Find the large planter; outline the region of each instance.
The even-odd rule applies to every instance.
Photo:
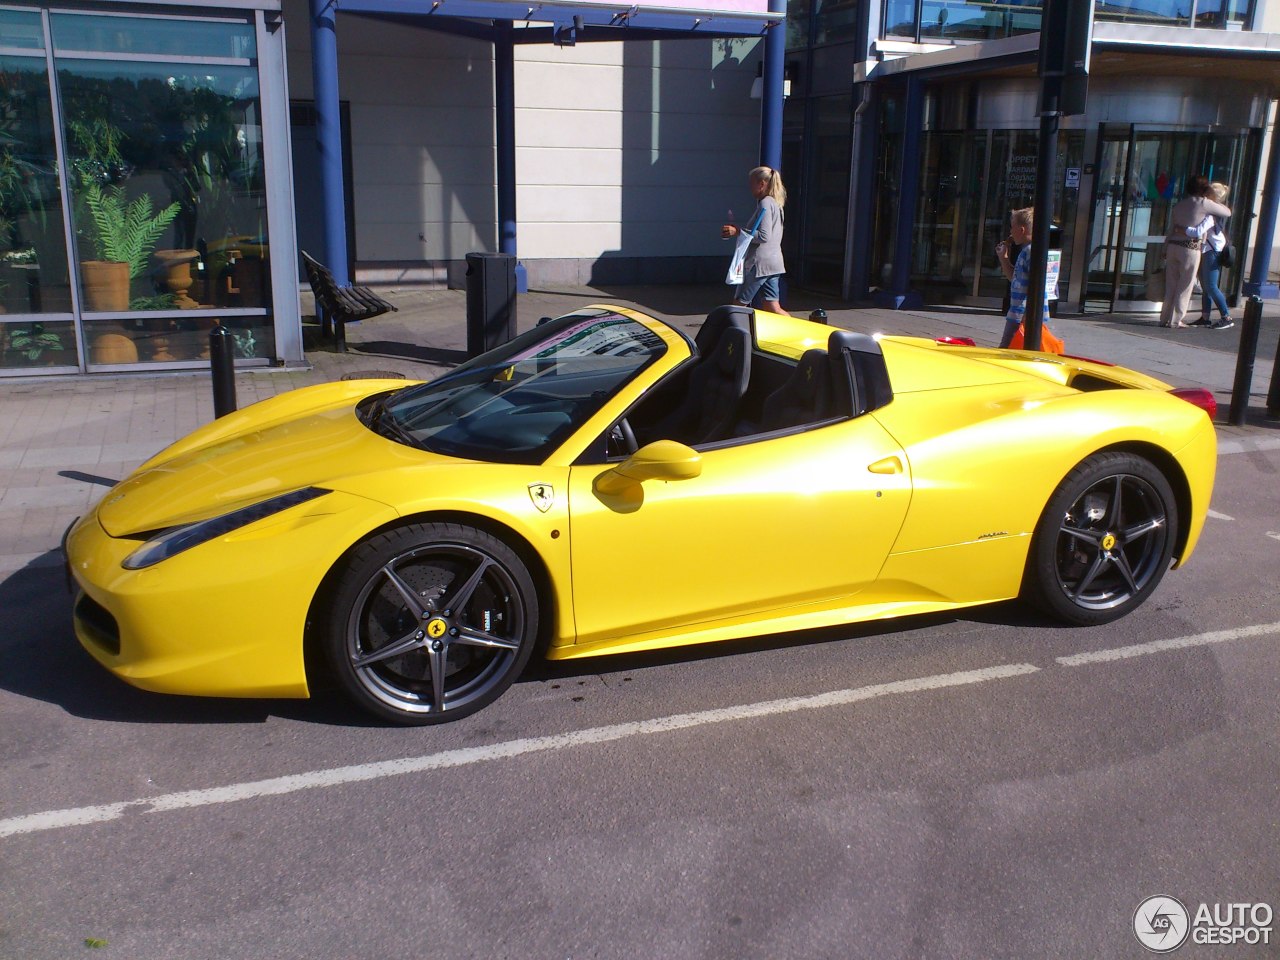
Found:
[[[113,261],[81,261],[80,265],[86,312],[123,312],[129,310],[130,278],[129,263]]]
[[[201,305],[189,295],[188,291],[193,284],[192,265],[200,256],[199,251],[192,249],[163,249],[154,251],[154,256],[160,263],[164,271],[164,282],[166,287],[175,297],[175,306],[181,309],[196,309]]]

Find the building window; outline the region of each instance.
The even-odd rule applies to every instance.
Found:
[[[998,3],[975,0],[884,0],[882,37],[925,42],[986,40],[1039,31],[1042,2],[1029,0]],[[1250,0],[1096,0],[1095,20],[1141,24],[1237,30],[1247,29],[1251,10]]]
[[[166,362],[207,356],[208,331],[219,320],[232,332],[241,358],[274,355],[273,325],[267,310],[270,298],[261,126],[254,29],[250,22],[56,14],[51,17],[67,154],[73,230],[90,363]],[[227,316],[228,309],[254,312]]]

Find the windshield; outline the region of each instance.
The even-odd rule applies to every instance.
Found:
[[[549,321],[432,382],[392,394],[367,411],[369,426],[396,440],[440,454],[478,460],[519,463],[539,463],[592,416],[625,384],[667,351],[660,336],[633,319],[605,310],[583,310]]]

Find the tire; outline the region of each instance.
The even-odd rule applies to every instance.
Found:
[[[1178,524],[1176,500],[1168,480],[1150,461],[1130,453],[1102,452],[1086,458],[1064,478],[1049,501],[1036,527],[1028,561],[1025,595],[1053,617],[1079,626],[1109,623],[1135,610],[1151,595],[1169,568]]]
[[[538,594],[526,565],[507,544],[487,532],[457,524],[412,524],[373,537],[356,547],[338,578],[324,627],[322,642],[326,657],[344,691],[363,709],[384,720],[403,725],[427,725],[458,720],[485,707],[504,693],[524,669],[536,644],[539,626]]]

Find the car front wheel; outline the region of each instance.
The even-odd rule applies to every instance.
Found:
[[[1178,524],[1176,499],[1165,476],[1150,461],[1130,453],[1104,452],[1089,456],[1067,475],[1053,494],[1036,528],[1028,563],[1027,592],[1045,611],[1059,619],[1079,625],[1096,625],[1116,620],[1140,606],[1154,590],[1169,567]]]
[[[324,636],[325,653],[342,687],[361,707],[383,719],[404,725],[435,724],[465,717],[492,702],[512,684],[529,660],[538,634],[537,590],[524,562],[507,544],[485,531],[457,524],[413,524],[372,537],[355,548],[337,581]]]

